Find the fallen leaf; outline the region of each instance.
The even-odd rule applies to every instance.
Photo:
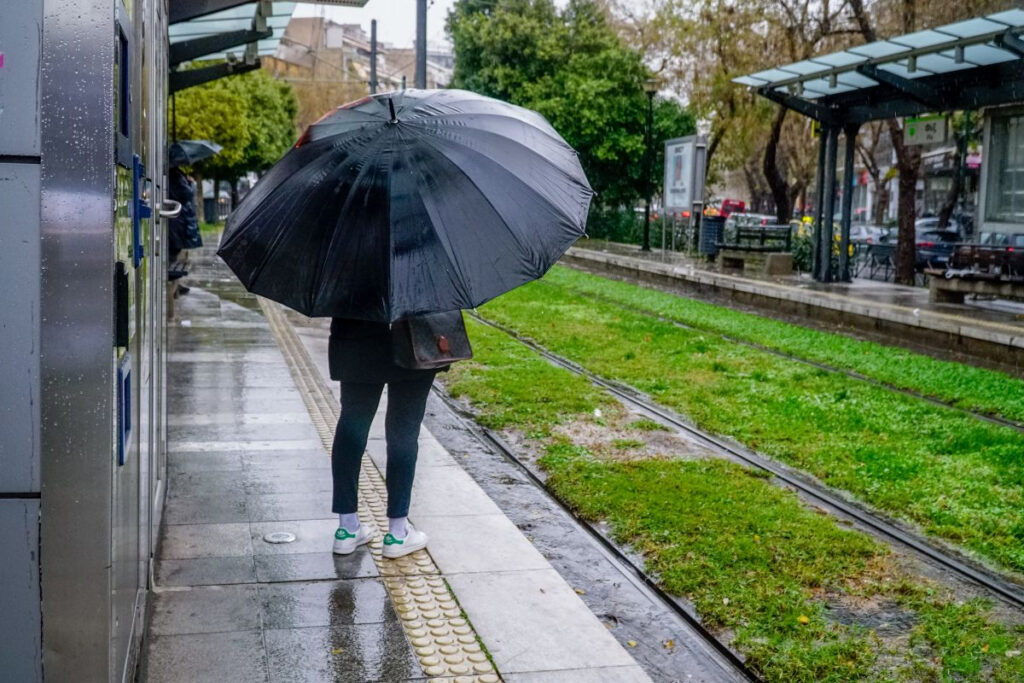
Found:
[[[982,646],[981,650],[982,652],[987,653],[989,650],[989,645],[990,644],[986,643]]]
[[[584,590],[579,588],[574,588],[575,592],[580,595],[584,595],[585,593],[585,591]]]
[[[633,640],[629,640],[628,642],[627,640],[627,645],[632,648],[635,648],[637,645],[637,641]]]
[[[675,647],[675,643],[674,639],[670,639],[663,642],[663,647],[670,650],[674,648]]]
[[[809,623],[810,621],[809,617],[806,616],[801,614],[798,618],[798,622],[805,625]]]
[[[728,597],[723,597],[722,600],[723,605],[728,605],[730,601]]]
[[[341,648],[335,648],[331,650],[331,654],[334,655],[338,655],[343,653],[343,649]]]

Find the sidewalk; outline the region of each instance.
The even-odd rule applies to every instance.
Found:
[[[330,511],[331,468],[326,448],[337,412],[337,385],[326,383],[321,373],[327,355],[315,337],[298,337],[276,305],[262,306],[213,263],[209,289],[196,286],[181,300],[168,332],[168,492],[140,681],[358,681],[455,680],[498,681],[649,681],[647,675],[545,558],[426,429],[422,433],[411,520],[432,537],[429,548],[396,562],[380,558],[380,540],[348,557],[333,556],[330,551],[336,518]],[[382,420],[373,425],[361,483],[363,517],[384,525]]]

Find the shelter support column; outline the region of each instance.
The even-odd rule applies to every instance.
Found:
[[[848,124],[843,128],[845,141],[842,197],[841,212],[841,228],[839,250],[839,268],[838,279],[847,283],[851,280],[849,259],[850,235],[852,210],[855,145],[859,124]]]
[[[831,264],[832,234],[832,224],[835,207],[836,171],[839,127],[828,123],[823,132],[824,152],[823,156],[824,167],[819,169],[819,177],[822,181],[819,187],[819,219],[816,223],[816,236],[815,279],[826,283],[834,279]]]

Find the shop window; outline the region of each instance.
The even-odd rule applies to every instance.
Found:
[[[992,118],[990,142],[991,154],[989,163],[986,198],[986,220],[995,222],[1012,223],[1024,223],[1024,115]]]

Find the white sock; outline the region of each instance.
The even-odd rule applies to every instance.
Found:
[[[402,517],[398,518],[389,518],[389,533],[396,538],[405,538],[408,532],[407,523],[407,517]]]
[[[339,514],[339,526],[351,532],[353,532],[360,528],[360,522],[357,513],[347,513],[343,514]]]

